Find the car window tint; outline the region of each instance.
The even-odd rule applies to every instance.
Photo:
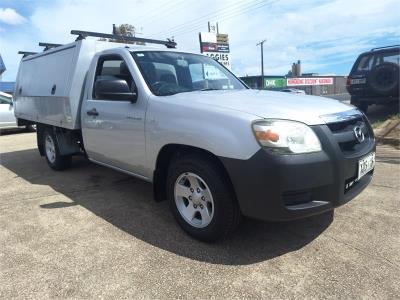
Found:
[[[119,75],[120,73],[120,66],[122,62],[122,59],[118,59],[120,60],[105,60],[102,65],[101,70],[99,75]]]
[[[201,81],[204,79],[203,74],[203,69],[202,64],[198,63],[199,64],[190,64],[189,67],[190,74],[193,82],[196,82]]]
[[[394,63],[398,65],[400,65],[399,61],[400,59],[400,55],[398,54],[389,54],[384,56],[383,57],[383,62],[387,62]]]
[[[179,93],[203,90],[215,90],[242,89],[246,88],[236,77],[214,60],[206,56],[186,53],[179,53],[164,51],[148,51],[144,52],[134,52],[132,53],[146,82],[153,93],[158,96],[165,96]]]
[[[177,76],[175,66],[171,64],[155,62],[153,64],[155,68],[157,79],[159,81],[167,82],[177,84]]]
[[[371,56],[366,55],[361,58],[357,68],[357,71],[368,71],[370,69],[372,62]]]
[[[375,57],[373,65],[374,67],[386,62],[393,63],[399,65],[399,55],[398,53],[388,52],[386,53],[381,53],[375,54]]]

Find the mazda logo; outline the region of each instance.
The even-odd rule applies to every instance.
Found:
[[[359,143],[363,142],[365,138],[364,134],[361,127],[359,126],[355,126],[353,129],[353,131],[355,135],[355,136]]]

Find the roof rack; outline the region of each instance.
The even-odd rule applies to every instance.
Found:
[[[50,43],[39,42],[39,46],[44,47],[45,47],[43,51],[46,51],[52,48],[58,47],[63,45],[62,44],[58,44]]]
[[[392,48],[396,47],[400,47],[400,45],[392,45],[390,46],[386,46],[382,47],[372,48],[371,51],[377,50],[380,49]]]
[[[17,53],[23,55],[23,59],[24,58],[27,56],[37,54],[37,52],[20,51]]]
[[[76,39],[76,41],[84,39],[87,37],[95,37],[113,39],[125,41],[130,42],[139,42],[155,44],[160,44],[164,45],[168,48],[176,48],[177,43],[175,41],[168,39],[166,41],[160,40],[142,38],[127,36],[111,34],[102,33],[85,31],[73,30],[72,29],[71,34],[79,36]]]

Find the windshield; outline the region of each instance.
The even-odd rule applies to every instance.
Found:
[[[246,88],[236,77],[214,60],[206,56],[193,54],[161,51],[145,51],[141,52],[131,52],[140,69],[142,74],[153,94],[160,96],[171,95],[184,92],[189,92],[203,90],[223,90],[244,89]]]

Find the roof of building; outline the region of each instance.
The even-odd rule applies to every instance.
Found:
[[[3,60],[1,56],[1,53],[0,56],[0,76],[6,69],[6,68]]]
[[[9,94],[14,92],[15,84],[15,82],[4,82],[0,81],[0,91],[5,93],[9,93]]]

